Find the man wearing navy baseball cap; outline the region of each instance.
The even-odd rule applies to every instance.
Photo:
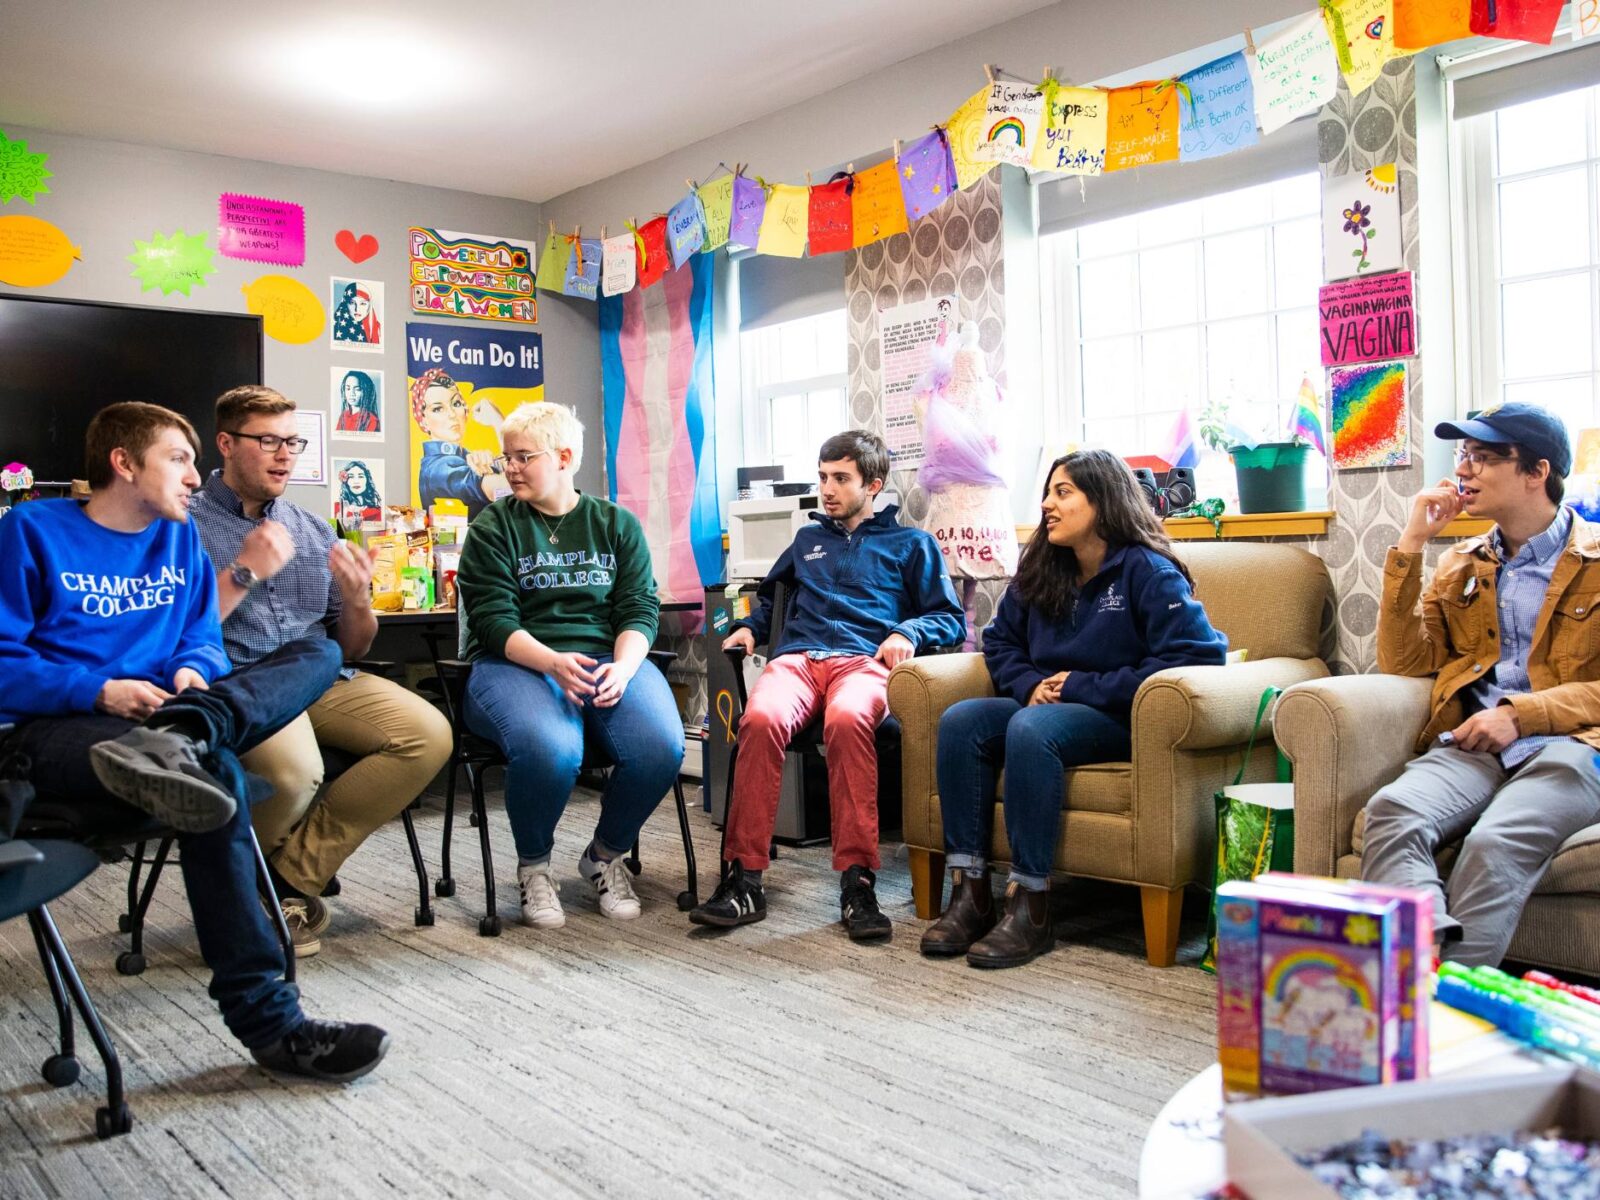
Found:
[[[1436,933],[1445,957],[1468,965],[1497,964],[1505,955],[1525,903],[1557,850],[1569,836],[1600,821],[1600,777],[1593,764],[1600,741],[1600,616],[1600,531],[1561,503],[1573,456],[1565,427],[1555,415],[1532,404],[1508,403],[1467,420],[1436,425],[1435,436],[1458,441],[1455,475],[1415,497],[1406,526],[1387,557],[1378,627],[1379,670],[1410,676],[1434,676],[1430,718],[1416,745],[1421,753],[1367,807],[1362,869],[1366,880],[1422,888],[1434,894]],[[1445,549],[1426,588],[1421,571],[1424,546],[1459,515],[1494,521],[1491,531]],[[1433,855],[1458,840],[1462,847],[1447,884],[1441,880]]]

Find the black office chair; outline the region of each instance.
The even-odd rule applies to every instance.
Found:
[[[27,917],[57,1013],[59,1032],[58,1049],[42,1063],[41,1076],[53,1087],[62,1088],[79,1080],[80,1068],[75,1051],[73,1005],[77,1008],[104,1065],[108,1103],[95,1111],[95,1134],[103,1140],[131,1131],[133,1120],[125,1100],[119,1059],[46,904],[73,889],[100,865],[97,856],[87,848],[69,841],[31,840],[24,842],[0,842],[16,852],[36,854],[35,859],[0,868],[0,922],[23,914]]]
[[[434,629],[423,629],[421,633],[429,648],[440,684],[439,698],[453,731],[452,752],[448,767],[444,824],[441,841],[441,870],[434,890],[441,898],[455,895],[455,883],[451,869],[451,847],[458,768],[465,771],[471,792],[471,823],[477,827],[484,872],[485,912],[479,923],[480,936],[499,936],[503,926],[498,913],[492,854],[484,795],[484,773],[491,767],[505,767],[506,761],[498,746],[466,729],[464,704],[471,663],[462,658],[442,656],[445,635]],[[672,782],[686,865],[687,887],[676,896],[679,911],[688,911],[698,905],[697,865],[681,777]],[[582,771],[607,770],[616,765],[586,738]],[[669,651],[651,650],[647,656],[664,673],[677,656]],[[624,861],[636,877],[642,868],[637,840]],[[452,649],[459,655],[463,636],[459,628]]]
[[[746,652],[738,647],[724,648],[732,669],[737,705],[729,720],[729,732],[733,739],[727,762],[722,826],[719,853],[719,880],[727,877],[730,865],[726,860],[727,832],[730,822],[739,745],[737,733],[749,700],[743,670]],[[901,727],[897,718],[887,712],[875,731],[875,748],[879,764],[878,801],[880,814],[891,810],[898,818],[901,790]],[[786,749],[788,753],[815,754],[824,743],[824,712],[820,704],[813,718],[791,738]],[[777,846],[775,842],[770,846],[770,857],[777,858]],[[926,653],[944,653],[945,649],[932,649]]]

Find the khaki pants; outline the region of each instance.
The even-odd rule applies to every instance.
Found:
[[[264,853],[286,881],[307,894],[317,895],[340,866],[367,836],[415,800],[449,757],[452,739],[449,724],[433,705],[389,680],[360,672],[350,679],[338,679],[306,712],[240,759],[247,770],[265,778],[273,787],[273,796],[253,807],[253,823]],[[323,771],[319,744],[360,756],[359,761],[330,784],[318,800]]]

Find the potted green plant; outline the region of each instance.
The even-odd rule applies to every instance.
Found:
[[[1305,463],[1311,444],[1296,433],[1281,441],[1256,442],[1227,418],[1227,402],[1218,400],[1210,403],[1202,413],[1199,424],[1200,437],[1212,448],[1227,453],[1234,465],[1241,514],[1304,511],[1306,506],[1305,485]]]

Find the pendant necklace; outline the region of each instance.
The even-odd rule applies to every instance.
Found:
[[[559,545],[558,531],[568,515],[575,510],[574,509],[570,509],[560,517],[552,529],[547,518],[540,510],[534,508],[535,512],[539,517],[546,530],[548,539],[552,545]]]

